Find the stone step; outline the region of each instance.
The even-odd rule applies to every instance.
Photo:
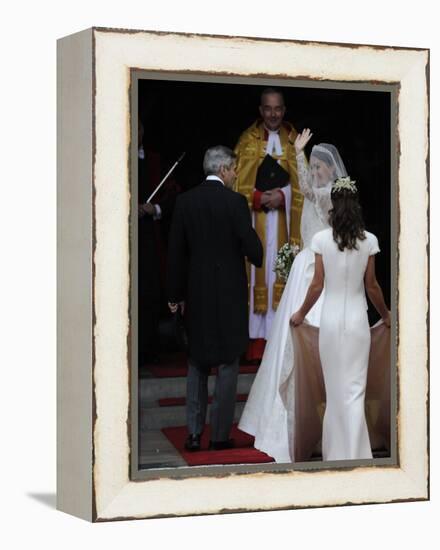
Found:
[[[152,430],[157,430],[165,427],[180,426],[186,425],[186,411],[185,406],[158,407],[154,406],[140,406],[139,425],[141,431]],[[243,402],[237,402],[235,406],[234,419],[236,422],[240,419],[245,403]],[[210,405],[208,405],[207,421],[209,421]]]
[[[162,398],[179,397],[185,397],[186,393],[186,377],[175,377],[171,378],[142,378],[139,382],[139,406],[152,406],[157,405],[157,401]],[[248,394],[255,377],[255,373],[250,374],[239,374],[238,379],[237,393]],[[213,394],[215,382],[215,375],[211,375],[208,380],[208,388],[209,396]]]
[[[141,432],[141,436],[139,439],[139,464],[140,468],[162,468],[187,466],[186,462],[174,446],[160,430],[146,430]]]

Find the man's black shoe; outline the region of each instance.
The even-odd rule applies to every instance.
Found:
[[[234,441],[233,439],[229,439],[225,441],[210,441],[209,446],[209,450],[221,450],[230,449],[234,447]]]
[[[186,450],[191,451],[196,451],[200,450],[200,435],[198,434],[189,434],[187,438],[184,446]]]

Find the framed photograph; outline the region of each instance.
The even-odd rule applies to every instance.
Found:
[[[429,387],[428,338],[429,50],[164,33],[93,28],[58,41],[58,508],[91,521],[161,517],[429,499],[428,413]],[[368,310],[371,337],[365,398],[368,453],[335,455],[322,440],[323,416],[331,395],[329,382],[323,378],[318,349],[319,331],[312,321],[297,328],[289,327],[290,280],[271,294],[274,330],[250,335],[253,341],[265,340],[266,349],[254,356],[241,347],[232,425],[233,449],[216,445],[207,425],[198,449],[188,448],[188,364],[183,332],[168,306],[167,276],[176,207],[203,182],[206,150],[221,145],[236,153],[237,176],[233,189],[247,198],[255,231],[263,244],[264,258],[269,266],[269,239],[258,224],[259,215],[268,231],[269,215],[259,214],[243,176],[251,147],[241,142],[249,129],[267,145],[271,128],[264,109],[273,100],[280,104],[281,146],[277,162],[289,172],[289,194],[284,193],[287,229],[284,235],[279,221],[275,253],[283,242],[308,249],[306,230],[299,224],[305,208],[300,166],[310,175],[321,150],[330,151],[340,169],[331,176],[356,183],[366,229],[377,236],[381,253],[376,258],[376,275],[392,317],[389,329],[370,306]],[[258,287],[259,269],[248,268],[250,315],[257,311],[252,286]],[[212,361],[205,370],[207,391],[212,394],[221,369]],[[310,128],[313,135],[304,146],[304,161],[295,156],[296,139]]]

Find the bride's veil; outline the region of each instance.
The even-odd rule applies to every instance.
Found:
[[[325,162],[326,164],[335,168],[335,179],[341,177],[345,177],[348,175],[344,164],[338,150],[334,145],[326,143],[321,143],[312,147],[311,155]],[[312,186],[314,183],[312,178],[312,180]]]
[[[304,247],[309,246],[313,235],[317,232],[328,227],[328,215],[329,211],[332,207],[331,198],[331,187],[334,179],[347,176],[347,171],[338,150],[334,145],[326,143],[321,143],[312,147],[310,159],[314,157],[321,161],[334,170],[330,180],[323,185],[322,181],[318,182],[314,172],[309,169],[307,175],[307,182],[306,186],[310,193],[305,196],[301,218],[301,235]]]

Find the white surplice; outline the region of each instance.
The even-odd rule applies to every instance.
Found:
[[[273,286],[276,280],[276,275],[273,269],[278,251],[278,210],[269,210],[266,215],[265,234],[266,238],[265,273],[266,285],[268,289],[268,308],[265,314],[254,313],[254,301],[253,290],[255,283],[255,267],[251,265],[251,272],[250,276],[251,280],[250,305],[249,326],[249,334],[251,339],[262,338],[267,340],[273,320],[275,315],[275,311],[272,307]],[[269,131],[266,154],[272,155],[274,151],[278,155],[282,155],[282,147],[278,132]],[[281,189],[284,196],[284,207],[286,214],[287,229],[289,233],[290,221],[291,191],[290,183]],[[255,226],[254,214],[253,216],[253,225]]]

